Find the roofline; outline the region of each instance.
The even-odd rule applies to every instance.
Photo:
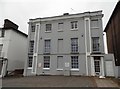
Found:
[[[120,4],[120,0],[119,0],[116,5],[114,9],[110,18],[105,28],[104,32],[106,32],[110,22],[111,22],[112,18],[115,14],[116,11]]]
[[[25,36],[26,37],[27,37],[29,36],[25,33],[19,30],[18,30],[11,28],[3,28],[1,29],[8,30],[12,30],[17,32]]]
[[[89,12],[91,11],[80,13],[74,14],[62,15],[57,16],[45,17],[41,18],[29,19],[29,22],[27,23],[40,19],[40,20],[44,20],[47,19],[45,20],[49,19],[61,17],[65,17],[77,15],[84,15],[81,17],[88,16],[92,13],[102,13],[102,10],[98,10],[100,11],[95,11]]]

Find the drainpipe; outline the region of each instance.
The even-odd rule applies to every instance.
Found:
[[[86,58],[85,56],[86,60],[86,74],[88,77],[88,67],[87,54],[87,42],[86,29],[87,29],[86,26],[86,22],[88,19],[89,18],[85,18],[85,54]]]

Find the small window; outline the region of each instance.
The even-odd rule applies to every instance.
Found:
[[[27,57],[29,58],[28,61],[28,67],[32,67],[32,65],[33,57]]]
[[[71,29],[77,29],[78,27],[78,22],[77,21],[73,21],[72,23],[71,21]]]
[[[50,68],[50,56],[44,56],[44,68]]]
[[[46,24],[46,31],[49,32],[52,30],[52,24]]]
[[[79,67],[79,66],[78,63],[79,65],[78,60],[78,56],[71,56],[71,68],[76,69],[80,68]]]
[[[31,32],[35,32],[35,26],[31,26]]]
[[[65,24],[61,23],[58,23],[58,31],[63,31],[63,25]]]

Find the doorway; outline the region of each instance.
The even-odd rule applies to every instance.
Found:
[[[96,76],[99,76],[101,71],[100,72],[101,65],[100,67],[101,64],[100,57],[96,57],[98,56],[94,57],[94,67]]]
[[[3,63],[3,60],[0,60],[0,76],[2,72]]]

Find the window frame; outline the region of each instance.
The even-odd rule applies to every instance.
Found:
[[[72,21],[71,24],[71,30],[78,30],[78,21]]]
[[[71,38],[71,53],[79,53],[79,45],[78,38],[73,38]],[[74,39],[75,40],[76,39],[76,42],[72,40]]]
[[[30,40],[29,51],[31,53],[35,52],[34,51],[34,40]],[[32,44],[32,42],[33,42],[33,43]]]
[[[71,70],[79,70],[79,56],[71,56]]]
[[[45,32],[51,32],[52,30],[52,24],[46,24],[45,27],[46,25]]]
[[[50,69],[50,56],[44,56],[43,60],[44,58],[43,63],[43,69]]]
[[[28,56],[28,69],[32,69],[33,66],[32,62],[33,63],[33,57],[32,56]],[[31,61],[31,66],[29,66]],[[30,61],[30,60],[32,60]],[[31,58],[31,59],[30,58]]]
[[[44,42],[44,52],[45,54],[50,53],[51,53],[51,39],[45,39]],[[48,41],[50,42],[45,42]],[[49,44],[48,45],[48,43],[49,43]],[[48,52],[48,50],[49,50],[49,51]]]
[[[35,27],[36,29],[35,25],[32,25],[31,28],[31,32],[35,32]]]
[[[100,38],[98,37],[92,37],[92,51],[95,52],[100,52]]]

